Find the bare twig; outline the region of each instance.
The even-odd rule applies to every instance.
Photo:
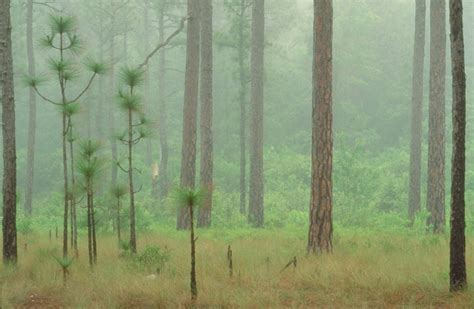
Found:
[[[163,42],[157,45],[153,51],[145,58],[144,62],[139,65],[137,69],[140,69],[147,65],[149,60],[162,48],[166,46],[170,41],[184,29],[184,27],[186,20],[190,17],[186,16],[181,19],[180,26]]]
[[[71,101],[67,102],[67,104],[70,104],[75,102],[86,93],[86,92],[90,87],[93,81],[97,74],[98,73],[93,73],[87,85],[79,94],[76,98]]]

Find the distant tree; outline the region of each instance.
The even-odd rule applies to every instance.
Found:
[[[2,191],[3,197],[3,218],[2,222],[3,240],[3,262],[16,264],[18,256],[17,248],[16,209],[16,151],[15,128],[15,112],[14,89],[13,65],[11,33],[10,0],[0,0],[0,84],[2,87],[2,94],[1,98],[2,108],[2,124],[3,146],[3,187]]]
[[[213,106],[213,46],[212,42],[213,30],[212,23],[213,17],[212,0],[203,0],[201,3],[201,24],[200,37],[201,41],[200,88],[200,100],[201,106],[200,117],[200,132],[201,136],[200,141],[201,144],[200,185],[203,191],[203,197],[202,204],[199,211],[198,227],[209,227],[211,224],[212,198],[213,194],[213,135],[212,128]]]
[[[49,65],[54,77],[58,77],[59,95],[59,99],[52,99],[45,96],[40,92],[38,86],[42,80],[36,77],[28,77],[27,82],[36,92],[42,99],[60,108],[61,109],[62,125],[61,131],[62,141],[63,172],[64,176],[64,207],[63,230],[63,256],[66,257],[68,253],[68,227],[69,209],[71,197],[70,175],[68,175],[68,137],[70,133],[71,125],[71,116],[70,111],[75,109],[74,105],[77,105],[79,100],[89,89],[97,75],[105,73],[106,69],[104,65],[91,60],[87,61],[86,68],[91,71],[91,75],[85,87],[76,96],[70,96],[68,91],[71,84],[78,77],[77,68],[73,61],[73,57],[66,57],[67,52],[75,54],[80,50],[81,44],[79,37],[75,32],[75,23],[74,18],[60,15],[57,16],[53,15],[50,18],[50,34],[45,36],[41,41],[44,46],[58,53],[56,58],[49,58]]]
[[[180,181],[181,187],[185,187],[191,189],[195,187],[196,162],[197,116],[198,95],[199,73],[199,59],[200,11],[200,6],[198,1],[188,0],[187,5],[189,20],[187,26],[186,57],[185,87],[184,92],[183,121],[182,156],[181,163],[181,177]],[[182,208],[178,210],[177,229],[188,229],[190,226],[190,219],[188,211]]]
[[[426,4],[426,0],[416,0],[415,28],[413,62],[412,85],[411,129],[410,158],[410,174],[409,197],[409,203],[408,212],[411,224],[413,223],[415,216],[420,210],[420,205],[421,167],[421,155],[422,133],[422,117],[423,95],[423,84],[425,37],[425,24]]]
[[[32,213],[32,202],[33,194],[34,174],[35,153],[36,135],[36,94],[33,88],[29,88],[29,109],[28,130],[27,153],[27,158],[25,192],[25,201],[24,208],[26,214],[31,215]],[[28,73],[31,77],[36,75],[35,57],[33,45],[33,0],[28,0],[26,6],[26,43],[27,49]]]
[[[143,110],[142,98],[136,92],[136,87],[143,83],[144,77],[144,71],[140,69],[123,68],[121,72],[121,80],[126,89],[119,92],[119,106],[126,114],[127,123],[125,131],[119,136],[119,140],[127,147],[127,161],[128,165],[126,169],[119,166],[128,175],[128,179],[130,203],[130,246],[131,252],[135,254],[137,252],[136,229],[136,222],[135,197],[134,180],[133,176],[135,170],[133,157],[134,151],[134,146],[148,136],[147,126],[147,122],[144,115]]]
[[[264,223],[264,193],[263,148],[264,96],[263,87],[264,89],[264,27],[265,23],[264,18],[264,0],[254,0],[252,7],[252,22],[251,31],[252,35],[251,44],[251,103],[250,116],[251,114],[250,125],[251,130],[250,139],[250,162],[249,217],[249,223],[255,227],[262,227]]]
[[[451,191],[451,225],[450,248],[450,291],[459,291],[467,288],[467,283],[465,253],[465,162],[466,98],[466,86],[464,46],[463,23],[463,13],[462,0],[449,0],[450,9],[451,49],[452,77],[453,109],[453,140],[452,169],[451,174],[452,178]]]
[[[169,188],[168,173],[168,159],[169,155],[168,136],[167,113],[167,109],[165,96],[166,86],[166,50],[162,50],[158,57],[158,73],[157,77],[158,107],[158,129],[160,148],[160,159],[158,176],[154,178],[153,187],[154,195],[160,199],[164,199],[167,196]],[[163,43],[165,39],[165,15],[169,6],[167,0],[160,0],[154,9],[157,13],[158,23],[158,38],[160,43]]]
[[[312,166],[310,212],[310,222],[307,251],[313,253],[332,252],[332,235],[333,231],[332,220],[332,209],[333,205],[332,194],[332,168],[333,146],[332,115],[332,48],[333,14],[332,0],[314,0],[314,25],[313,84],[312,120],[313,124],[312,139]]]
[[[444,230],[445,218],[445,84],[446,62],[446,4],[445,0],[436,0],[431,2],[430,11],[430,33],[431,38],[430,43],[430,96],[429,113],[429,143],[428,166],[428,178],[427,209],[430,214],[427,220],[427,225],[433,228],[434,233],[442,233]]]
[[[87,219],[88,241],[88,247],[89,265],[91,266],[97,263],[97,247],[96,228],[94,202],[94,190],[97,185],[95,181],[99,174],[102,163],[98,157],[99,143],[88,140],[80,144],[80,159],[77,164],[78,167],[78,171],[82,177],[82,188],[86,193],[87,199],[86,203],[87,207]]]
[[[224,5],[230,19],[231,25],[228,33],[217,38],[217,44],[224,47],[232,48],[237,54],[236,60],[238,65],[237,80],[239,84],[239,89],[238,93],[240,113],[239,128],[240,160],[240,194],[239,201],[241,214],[246,214],[247,192],[247,145],[248,139],[247,135],[248,113],[247,107],[248,103],[249,66],[248,62],[250,47],[250,14],[249,14],[252,3],[250,0],[225,0]]]

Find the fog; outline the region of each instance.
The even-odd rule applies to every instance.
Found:
[[[450,33],[450,1],[438,0],[426,1],[422,24],[415,25],[422,0],[265,0],[237,0],[213,0],[201,0],[78,0],[10,1],[16,129],[18,264],[33,275],[10,280],[23,291],[6,290],[0,306],[13,307],[31,295],[43,306],[86,307],[188,307],[189,229],[192,225],[191,242],[199,298],[194,294],[191,270],[191,300],[204,307],[255,307],[448,306],[471,307],[474,303],[472,289],[461,299],[448,296],[448,266],[453,198],[452,178],[458,165],[453,152],[453,107],[453,74]],[[465,187],[463,193],[468,268],[472,259],[470,235],[474,235],[474,185],[472,124],[474,110],[474,1],[463,2],[464,49],[466,89]],[[37,259],[44,259],[49,270],[66,269],[64,292],[58,293],[62,274],[47,281],[47,271],[33,270]],[[52,260],[51,256],[75,257],[67,267]],[[98,286],[97,291],[73,291],[88,281]],[[103,300],[84,301],[100,297],[110,283],[110,290]],[[319,1],[321,20],[313,22]],[[424,25],[422,40],[414,35]],[[96,273],[89,274],[88,262]]]

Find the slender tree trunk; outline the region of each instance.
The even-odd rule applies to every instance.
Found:
[[[189,217],[191,218],[190,223],[190,233],[191,255],[191,263],[190,282],[191,296],[192,300],[196,300],[198,295],[197,286],[196,275],[195,264],[196,266],[195,249],[195,243],[196,241],[194,233],[194,222],[193,209],[194,205],[190,204],[192,205],[189,205]]]
[[[213,137],[212,128],[213,106],[213,95],[212,91],[213,79],[213,60],[212,37],[213,30],[212,25],[212,0],[201,0],[201,31],[200,35],[201,41],[201,57],[200,88],[201,109],[200,114],[201,153],[200,174],[200,180],[201,188],[204,190],[202,203],[199,209],[199,214],[198,227],[209,227],[211,224],[212,198],[213,190]]]
[[[119,245],[121,241],[121,222],[120,213],[121,207],[120,202],[120,198],[117,198],[117,204],[116,225],[118,241]]]
[[[27,154],[26,180],[25,189],[25,202],[24,207],[26,215],[32,215],[32,209],[33,189],[34,181],[34,167],[35,155],[36,133],[36,94],[33,88],[30,87],[29,92],[29,110],[28,131]],[[28,69],[28,74],[31,76],[36,76],[35,59],[33,44],[33,0],[28,0],[27,5],[27,20],[26,29]]]
[[[145,71],[144,92],[145,102],[145,110],[147,113],[151,113],[150,94],[150,75],[151,65],[150,63],[144,67]],[[145,0],[145,10],[143,15],[144,19],[144,37],[145,55],[148,54],[150,48],[149,37],[149,31],[150,25],[148,11],[150,9],[149,5],[149,1]],[[151,139],[146,139],[145,143],[146,149],[146,163],[150,168],[152,165],[152,143]]]
[[[453,99],[453,142],[452,165],[451,206],[451,226],[450,249],[450,291],[464,290],[467,286],[466,264],[465,257],[465,201],[464,197],[465,187],[465,140],[466,118],[466,83],[464,53],[463,16],[462,0],[449,0],[450,10],[451,46],[452,77]]]
[[[98,100],[96,103],[97,108],[97,112],[95,116],[96,118],[96,136],[98,140],[102,140],[104,136],[103,124],[104,112],[104,76],[98,76]],[[103,41],[104,43],[103,33],[104,29],[103,24],[103,19],[101,18],[99,22],[98,36],[99,56],[100,61],[103,62],[104,56],[104,47]],[[102,1],[103,0],[99,0],[99,6],[101,9],[103,8]]]
[[[115,188],[117,184],[117,176],[118,170],[117,163],[118,159],[117,150],[117,142],[115,137],[114,139],[115,129],[115,110],[109,102],[108,106],[109,108],[108,112],[109,116],[109,130],[111,150],[112,160],[111,172],[111,176],[112,188]],[[110,81],[109,79],[110,87],[110,93],[114,93],[115,91],[115,43],[113,35],[110,39],[110,60],[111,64]],[[114,19],[112,19],[113,24]]]
[[[252,34],[251,61],[251,128],[250,175],[249,206],[249,222],[255,227],[262,227],[264,223],[264,186],[263,163],[263,131],[264,93],[263,91],[264,83],[264,0],[254,0],[252,7],[252,23],[251,30]]]
[[[413,62],[412,85],[411,131],[410,172],[409,197],[409,206],[408,211],[410,222],[413,223],[416,213],[420,212],[421,162],[422,126],[423,86],[425,31],[426,0],[416,0],[415,28]]]
[[[68,174],[67,151],[67,118],[64,113],[62,116],[62,125],[63,129],[62,134],[62,140],[63,162],[64,184],[64,205],[63,226],[63,256],[67,258],[68,252],[68,221],[69,199]],[[65,100],[62,101],[65,102]]]
[[[240,117],[240,214],[246,214],[246,198],[247,194],[246,173],[246,160],[247,152],[246,148],[247,140],[247,135],[246,131],[247,121],[246,101],[247,93],[247,83],[245,71],[244,59],[246,55],[244,37],[244,24],[246,21],[245,17],[246,5],[246,0],[240,0],[239,33],[238,53],[239,75],[240,88],[239,89]]]
[[[132,124],[133,119],[131,109],[128,112],[128,169],[129,185],[130,207],[130,244],[131,252],[135,254],[137,251],[136,237],[135,222],[135,205],[134,196],[133,171],[133,122]]]
[[[427,208],[430,213],[427,224],[432,227],[435,233],[440,233],[444,232],[445,196],[445,94],[446,54],[446,5],[445,0],[435,0],[431,2],[430,11],[431,38],[430,49],[430,72],[429,137],[428,176],[428,185]]]
[[[183,114],[183,133],[181,171],[181,176],[180,183],[181,187],[194,188],[195,184],[196,162],[196,142],[197,116],[199,73],[199,31],[200,27],[199,6],[199,1],[189,0],[187,3],[189,20],[187,26],[186,61],[185,88]],[[188,229],[190,226],[190,219],[188,211],[184,208],[181,208],[178,213],[177,224],[177,229]]]
[[[77,244],[77,235],[76,212],[76,198],[72,194],[70,202],[70,210],[71,212],[70,217],[71,221],[70,222],[71,226],[70,229],[71,233],[70,240],[71,245],[74,249],[77,256],[78,251]],[[74,156],[74,152],[73,131],[73,127],[71,123],[71,115],[68,121],[70,124],[70,132],[71,138],[69,141],[70,155],[71,177],[71,184],[73,189],[75,186],[75,174],[74,163],[75,165]]]
[[[166,78],[166,49],[161,49],[158,58],[158,129],[160,144],[160,149],[161,153],[159,169],[158,180],[157,185],[159,187],[153,190],[158,193],[159,200],[163,200],[167,196],[169,187],[168,180],[168,161],[169,151],[167,131],[167,109],[165,97],[166,85],[165,86]],[[166,1],[163,0],[158,22],[159,22],[159,39],[160,43],[164,42],[165,36],[164,13],[166,9]]]
[[[332,0],[314,0],[314,47],[313,70],[313,109],[312,116],[313,122],[312,145],[312,180],[311,187],[310,224],[307,251],[313,253],[332,252],[332,234],[333,230],[332,221],[332,167],[333,145],[332,118],[332,47],[333,13]]]
[[[0,0],[0,67],[3,71],[0,71],[0,85],[2,85],[2,122],[3,144],[3,187],[2,191],[3,195],[3,262],[16,264],[17,260],[17,242],[16,219],[16,151],[15,128],[15,112],[14,89],[13,64],[11,34],[10,5],[10,0]]]
[[[93,259],[92,238],[92,226],[91,205],[92,195],[91,191],[90,180],[88,180],[87,189],[87,218],[88,238],[88,252],[89,264],[92,268],[93,264]]]
[[[96,229],[95,212],[94,205],[94,201],[93,186],[91,182],[91,219],[92,237],[92,241],[93,257],[93,261],[95,265],[97,262],[97,248]]]

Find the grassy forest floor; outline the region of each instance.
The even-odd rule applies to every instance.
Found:
[[[474,288],[459,294],[448,293],[448,236],[384,233],[348,230],[336,232],[334,242],[335,249],[333,255],[315,256],[305,256],[306,234],[304,230],[244,230],[236,231],[211,229],[207,231],[198,230],[197,252],[198,308],[226,308],[329,307],[337,308],[354,307],[395,307],[406,306],[421,307],[430,306],[441,308],[474,307]],[[75,259],[71,267],[68,282],[63,286],[61,268],[53,256],[60,253],[60,239],[49,241],[48,235],[23,237],[19,241],[20,260],[17,270],[1,268],[1,308],[57,308],[68,307],[91,308],[182,308],[190,306],[189,277],[190,263],[188,238],[185,232],[175,232],[170,229],[139,236],[139,251],[150,245],[156,245],[169,252],[169,259],[160,274],[154,279],[147,277],[152,271],[132,265],[131,259],[120,255],[114,235],[102,235],[98,240],[98,264],[92,272],[88,267],[86,246],[81,246],[79,258]],[[229,279],[227,264],[227,247],[230,243],[233,251],[234,275]],[[295,254],[298,259],[297,267],[281,270]],[[473,259],[473,242],[469,240],[467,253],[468,267]],[[86,238],[81,237],[81,245],[85,245]],[[25,241],[29,243],[28,248],[24,248]],[[474,283],[471,279],[469,283],[472,288]]]

